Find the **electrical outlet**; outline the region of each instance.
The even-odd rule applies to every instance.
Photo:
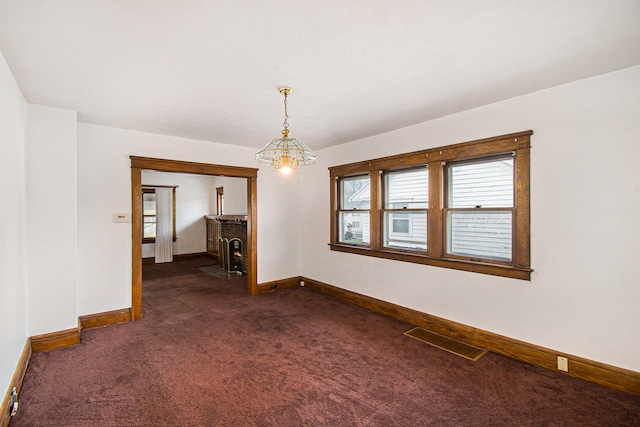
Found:
[[[16,389],[16,387],[14,387],[11,394],[10,399],[10,417],[14,417],[17,413],[18,409],[18,395]]]
[[[558,370],[565,372],[568,372],[568,358],[560,356],[557,357],[557,362]]]

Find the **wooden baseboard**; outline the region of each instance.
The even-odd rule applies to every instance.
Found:
[[[74,328],[66,330],[60,331],[34,336],[27,339],[7,391],[0,405],[0,427],[7,427],[11,421],[10,412],[10,401],[13,388],[19,393],[22,385],[27,368],[33,353],[43,352],[67,347],[80,343],[80,328]],[[81,328],[86,329],[127,322],[131,321],[131,308],[112,311],[83,316],[79,317],[79,323]]]
[[[217,260],[217,256],[210,254],[206,252],[197,253],[181,254],[173,255],[173,260],[176,261],[203,257],[212,258]],[[149,257],[147,258],[142,258],[142,265],[155,264],[155,257]]]
[[[10,421],[10,398],[14,386],[19,394],[20,392],[26,371],[31,358],[32,351],[29,338],[27,339],[13,375],[7,391],[0,405],[0,427],[7,427]]]
[[[78,344],[80,343],[80,330],[128,322],[132,320],[132,308],[125,308],[111,311],[81,316],[77,319],[80,327],[29,337],[31,353],[38,353],[62,348]]]
[[[80,328],[73,328],[65,330],[30,337],[31,349],[32,353],[36,353],[49,351],[75,345],[80,343]]]
[[[183,260],[197,258],[206,257],[210,258],[212,256],[206,252],[201,252],[199,253],[179,254],[173,256],[174,261],[178,261]]]
[[[557,356],[563,356],[569,360],[569,370],[568,375],[636,395],[640,395],[640,373],[620,368],[524,342],[455,322],[360,294],[307,278],[300,277],[295,280],[304,280],[307,288],[350,302],[368,309],[412,324],[437,333],[446,336],[528,363],[557,371]]]
[[[258,294],[262,294],[272,292],[279,289],[298,287],[301,277],[293,277],[291,278],[281,279],[279,280],[268,282],[258,284]]]
[[[117,324],[129,322],[132,320],[131,315],[131,308],[127,308],[123,309],[81,316],[79,318],[81,329],[85,330],[100,327]]]

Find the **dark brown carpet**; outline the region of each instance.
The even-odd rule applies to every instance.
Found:
[[[197,269],[212,262],[204,258],[144,267],[143,305],[144,318],[137,322],[84,331],[80,346],[33,355],[20,397],[20,411],[11,426],[493,426],[640,426],[640,398],[490,353],[473,362],[403,335],[412,326],[303,288],[287,289],[255,297],[245,296],[245,277],[224,281]]]

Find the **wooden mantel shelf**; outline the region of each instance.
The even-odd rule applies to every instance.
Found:
[[[248,221],[248,217],[245,215],[206,215],[203,217],[207,220],[213,220],[221,222],[238,222],[245,223]]]

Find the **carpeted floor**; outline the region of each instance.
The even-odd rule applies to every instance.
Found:
[[[640,398],[490,353],[474,362],[402,335],[413,326],[303,288],[287,289],[255,297],[246,296],[246,276],[224,281],[197,269],[212,262],[204,258],[163,265],[144,266],[143,320],[84,332],[79,346],[33,355],[20,397],[20,411],[10,426],[445,426],[640,426]]]

